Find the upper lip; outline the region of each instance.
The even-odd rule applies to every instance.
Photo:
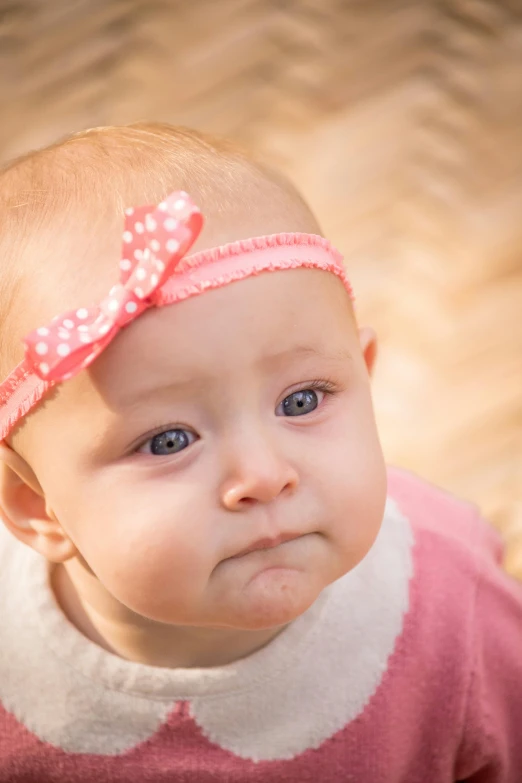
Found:
[[[301,534],[293,533],[284,533],[274,537],[264,537],[259,539],[233,556],[234,557],[240,557],[258,550],[274,548],[287,541],[300,537]]]

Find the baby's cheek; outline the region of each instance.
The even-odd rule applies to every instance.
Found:
[[[380,450],[376,449],[371,455],[353,455],[353,459],[338,461],[332,471],[330,490],[328,499],[332,538],[338,547],[345,562],[345,569],[350,570],[364,558],[373,544],[378,533],[383,519],[386,496],[386,471]]]
[[[77,506],[83,509],[81,517],[75,517],[72,537],[85,560],[101,583],[118,601],[139,614],[160,620],[168,608],[173,612],[182,601],[192,602],[208,578],[205,569],[209,567],[205,560],[205,551],[195,535],[190,535],[180,520],[169,510],[161,512],[161,506],[149,499],[147,503],[138,498],[112,498],[107,494],[105,504],[98,503],[94,492],[89,501]]]
[[[146,530],[130,530],[125,540],[119,539],[110,557],[103,557],[103,577],[107,587],[120,601],[141,614],[160,620],[165,618],[158,616],[167,610],[171,611],[178,604],[184,601],[190,602],[205,581],[205,577],[196,548],[183,538],[175,535],[161,526],[156,530],[152,524]]]

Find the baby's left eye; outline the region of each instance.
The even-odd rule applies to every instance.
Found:
[[[164,456],[177,453],[183,450],[196,440],[196,436],[191,431],[180,429],[171,429],[160,433],[149,439],[138,449],[139,452],[159,456]]]
[[[308,389],[293,392],[289,395],[281,402],[276,411],[276,415],[289,416],[299,416],[307,414],[311,412],[317,408],[324,393],[318,390]]]

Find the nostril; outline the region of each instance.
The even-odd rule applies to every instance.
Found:
[[[258,501],[251,497],[245,497],[240,499],[240,504],[244,506],[250,506],[256,504]]]

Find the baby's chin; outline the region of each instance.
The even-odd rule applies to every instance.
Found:
[[[301,616],[316,600],[327,585],[312,578],[310,573],[282,567],[275,567],[264,570],[257,574],[244,586],[239,595],[222,604],[222,621],[224,625],[241,630],[262,630],[284,626]]]

